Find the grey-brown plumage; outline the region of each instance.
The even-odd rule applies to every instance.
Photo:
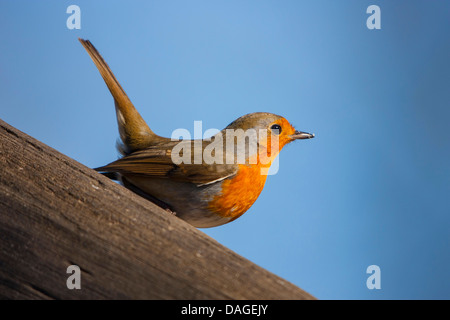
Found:
[[[285,144],[296,139],[306,139],[314,136],[296,131],[283,117],[270,113],[253,113],[240,117],[211,139],[213,142],[206,140],[190,140],[176,141],[156,135],[145,122],[132,103],[106,63],[90,41],[79,39],[98,69],[114,99],[121,142],[119,149],[123,157],[96,170],[112,178],[117,178],[128,188],[142,195],[147,195],[165,204],[181,218],[198,227],[210,227],[220,225],[233,220],[246,211],[235,209],[241,207],[247,208],[250,200],[250,206],[256,199],[264,186],[265,177],[260,177],[260,173],[254,176],[256,183],[249,181],[249,190],[254,189],[251,200],[246,199],[243,191],[236,191],[237,201],[232,199],[224,204],[215,202],[223,193],[224,181],[229,182],[239,175],[243,168],[250,168],[250,159],[256,159],[262,149],[266,148],[257,135],[249,135],[250,128],[257,133],[261,131],[270,136],[284,139],[280,149]],[[283,131],[274,132],[271,128],[274,123]],[[223,141],[210,151],[212,143],[220,142],[219,138]],[[279,149],[269,157],[270,162],[278,153]],[[183,158],[183,161],[174,161],[174,156]],[[251,145],[256,145],[257,149],[252,151]],[[236,145],[235,140],[244,142]],[[229,142],[233,145],[229,148]],[[238,203],[243,202],[245,206]]]

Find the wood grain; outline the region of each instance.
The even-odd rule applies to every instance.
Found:
[[[0,298],[5,299],[315,299],[310,294],[231,251],[195,228],[105,177],[23,133],[0,120]],[[68,266],[74,264],[81,268],[81,290],[69,290],[66,285]]]

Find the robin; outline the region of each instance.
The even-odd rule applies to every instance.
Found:
[[[98,69],[114,99],[117,119],[121,141],[117,148],[123,156],[116,161],[95,169],[108,177],[119,181],[126,187],[166,209],[196,227],[212,227],[222,225],[238,218],[252,206],[263,189],[267,176],[263,171],[268,169],[279,152],[285,145],[295,140],[313,138],[314,134],[298,131],[284,118],[276,114],[260,112],[247,114],[234,121],[211,139],[195,140],[177,140],[159,136],[152,131],[138,112],[100,54],[89,40],[79,39]],[[245,142],[239,146],[239,141]]]

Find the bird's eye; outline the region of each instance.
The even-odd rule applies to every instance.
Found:
[[[276,124],[275,124],[271,126],[271,130],[275,133],[273,134],[279,135],[281,133],[282,129],[280,125]]]

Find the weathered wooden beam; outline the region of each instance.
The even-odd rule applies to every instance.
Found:
[[[23,133],[0,120],[0,298],[23,299],[314,299],[310,294],[231,251],[197,229],[105,177]],[[81,289],[68,290],[66,283],[69,276],[66,272],[68,265],[78,265],[81,269]]]

